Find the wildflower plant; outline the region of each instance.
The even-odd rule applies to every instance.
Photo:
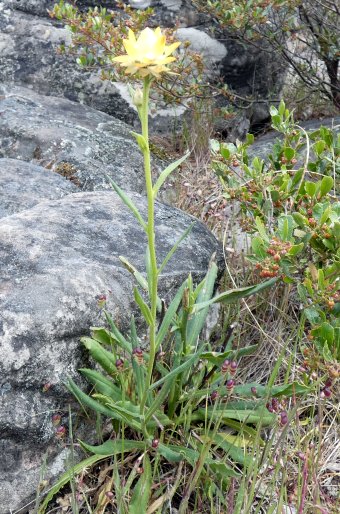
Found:
[[[147,345],[143,347],[132,316],[129,335],[121,333],[109,313],[104,309],[108,328],[92,328],[91,337],[84,337],[82,341],[98,368],[79,370],[93,387],[91,394],[87,394],[70,379],[68,387],[84,408],[88,408],[112,421],[111,438],[96,447],[80,441],[81,447],[93,454],[64,474],[47,495],[38,512],[43,514],[52,496],[76,474],[104,459],[112,459],[112,473],[108,487],[100,497],[100,509],[112,504],[118,512],[134,514],[158,512],[178,494],[177,503],[180,514],[188,513],[188,506],[197,502],[196,488],[203,489],[207,499],[213,493],[222,505],[225,491],[231,479],[241,475],[242,469],[253,468],[254,449],[265,445],[260,435],[261,427],[269,425],[280,427],[288,423],[289,417],[279,409],[268,411],[268,399],[287,397],[304,393],[309,387],[299,383],[274,385],[277,369],[268,388],[256,383],[239,383],[237,375],[241,357],[254,353],[256,345],[244,348],[233,348],[232,330],[226,333],[218,349],[201,337],[210,306],[215,303],[233,303],[243,298],[265,290],[276,282],[276,277],[255,285],[223,292],[214,296],[218,268],[212,258],[206,277],[197,285],[189,274],[167,308],[158,296],[158,282],[166,265],[192,228],[188,227],[161,263],[157,262],[155,239],[155,202],[159,190],[171,173],[187,158],[187,154],[168,166],[153,183],[152,178],[148,129],[149,93],[155,79],[170,72],[178,42],[168,45],[160,29],[145,28],[138,37],[131,30],[123,44],[127,54],[114,57],[113,61],[124,68],[126,74],[142,81],[142,89],[135,89],[132,93],[141,123],[142,133],[133,133],[143,154],[148,208],[146,220],[131,199],[111,180],[112,187],[132,213],[147,237],[145,276],[123,257],[122,262],[135,277],[134,299],[147,328]],[[172,475],[173,487],[169,489],[162,475],[170,471]]]

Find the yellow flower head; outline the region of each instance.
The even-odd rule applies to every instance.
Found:
[[[169,71],[166,65],[176,60],[175,57],[170,56],[180,44],[179,41],[170,45],[166,45],[166,38],[159,27],[154,30],[148,28],[144,28],[137,40],[134,33],[130,28],[128,39],[122,40],[127,54],[113,58],[114,61],[120,63],[125,69],[126,74],[139,74],[142,78],[151,75],[158,77],[163,73]]]

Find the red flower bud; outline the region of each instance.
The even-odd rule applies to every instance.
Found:
[[[135,348],[134,347],[132,354],[136,359],[136,360],[138,363],[139,364],[143,364],[143,350],[139,347]]]
[[[52,422],[54,426],[58,426],[61,422],[61,415],[59,414],[54,414],[52,417]]]
[[[58,426],[56,430],[56,435],[58,438],[62,438],[65,437],[66,433],[66,429],[65,426]]]
[[[331,389],[329,387],[325,387],[323,390],[324,395],[326,398],[330,398],[332,394]]]
[[[221,371],[224,375],[228,370],[230,365],[230,361],[231,360],[227,359],[223,362],[221,369]]]
[[[44,392],[46,392],[51,388],[52,384],[48,382],[49,383],[44,384],[42,390]]]
[[[257,391],[256,387],[251,387],[251,391],[254,396],[257,396]]]
[[[228,391],[232,391],[233,388],[235,384],[235,381],[233,379],[229,379],[228,381],[227,379],[226,386]]]
[[[210,397],[212,401],[216,401],[214,400],[218,399],[219,395],[218,391],[214,391],[212,392]]]
[[[159,440],[157,439],[153,439],[152,444],[152,448],[157,449],[159,445]]]
[[[236,372],[238,365],[236,361],[232,361],[230,364],[230,371],[233,375]]]
[[[119,358],[120,359],[117,359],[115,363],[116,367],[118,370],[119,371],[123,370],[124,366],[124,360]]]
[[[271,404],[272,402],[272,407],[275,412],[277,412],[278,411],[279,403],[277,399],[278,398],[273,398]]]
[[[288,422],[288,415],[286,411],[282,411],[279,416],[279,421],[281,425],[282,426],[286,425]]]

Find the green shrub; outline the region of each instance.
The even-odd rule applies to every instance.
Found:
[[[340,210],[340,203],[337,198],[336,182],[340,172],[339,154],[340,148],[340,137],[335,130],[324,127],[309,133],[294,123],[293,117],[282,101],[279,108],[271,107],[272,127],[281,134],[264,159],[248,156],[254,138],[249,135],[245,143],[214,145],[215,151],[214,167],[223,184],[226,198],[238,201],[242,215],[241,223],[245,231],[251,235],[251,253],[248,257],[255,265],[260,277],[278,277],[296,292],[303,307],[302,313],[308,335],[326,361],[331,361],[340,357]]]

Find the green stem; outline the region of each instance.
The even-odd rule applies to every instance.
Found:
[[[143,92],[143,103],[140,111],[141,115],[142,134],[146,144],[143,151],[144,161],[145,180],[146,186],[148,206],[148,214],[147,233],[150,262],[150,276],[148,277],[150,306],[152,322],[149,328],[149,358],[144,393],[141,401],[140,410],[142,415],[144,411],[149,388],[152,378],[152,373],[155,359],[156,349],[156,325],[157,305],[158,273],[155,244],[154,209],[155,198],[152,181],[150,154],[148,127],[148,113],[149,95],[152,78],[147,77],[144,79]]]

